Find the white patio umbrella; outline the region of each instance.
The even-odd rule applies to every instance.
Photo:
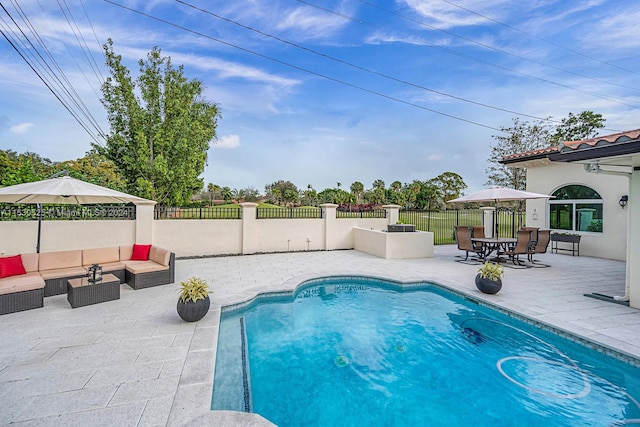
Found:
[[[483,190],[465,196],[450,200],[446,203],[465,202],[493,202],[496,207],[499,201],[510,201],[531,199],[550,198],[555,197],[546,194],[523,191],[504,187],[494,187]],[[494,212],[494,228],[496,236],[498,231],[497,216]]]
[[[66,176],[65,176],[0,188],[0,202],[20,204],[97,204],[124,203],[148,200]],[[37,253],[40,249],[40,240],[42,215],[40,214],[38,225],[38,232]]]

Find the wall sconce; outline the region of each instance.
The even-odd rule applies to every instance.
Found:
[[[536,209],[534,209],[534,211],[532,215],[532,219],[537,221],[538,219],[538,214]]]
[[[628,203],[628,195],[624,195],[620,197],[619,203],[622,209],[624,209]]]

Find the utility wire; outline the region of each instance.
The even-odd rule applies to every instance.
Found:
[[[500,132],[504,132],[504,130],[440,111],[407,101],[388,95],[354,84],[332,77],[280,60],[260,53],[216,38],[174,23],[138,10],[116,3],[111,0],[103,0],[106,2],[119,7],[149,18],[188,32],[211,40],[216,42],[242,51],[303,72],[349,87],[394,101],[428,111],[460,121],[496,131]]]
[[[637,105],[632,105],[615,98],[593,92],[587,91],[530,74],[505,67],[489,61],[483,60],[448,48],[427,43],[424,43],[425,46],[441,50],[482,63],[497,68],[516,74],[522,75],[537,80],[599,98],[606,99],[619,104],[635,108],[637,108]],[[443,32],[450,35],[495,51],[522,59],[527,61],[534,62],[547,67],[553,68],[585,78],[602,82],[613,85],[635,90],[639,89],[629,87],[582,75],[556,67],[534,61],[496,48],[456,34],[430,25],[425,23],[403,15],[391,10],[386,9],[364,0],[357,0],[363,3],[379,10],[437,31]],[[303,0],[295,0],[301,3],[326,11],[328,9]],[[329,11],[332,13],[337,14],[337,12]],[[361,24],[365,22],[360,20]],[[358,18],[350,18],[355,20]]]
[[[628,86],[595,77],[590,76],[565,69],[546,63],[542,62],[511,52],[478,41],[437,27],[384,8],[378,6],[366,0],[358,0],[359,2],[387,13],[415,23],[433,30],[438,31],[490,50],[509,56],[539,65],[572,75],[606,84],[636,91],[640,91],[640,88]],[[313,4],[303,0],[296,0],[302,3],[314,6]]]
[[[98,145],[100,142],[90,130],[87,123],[81,119],[80,114],[100,133],[99,127],[93,118],[90,112],[77,93],[44,42],[41,38],[20,6],[15,4],[17,11],[31,31],[43,50],[66,83],[63,83],[60,77],[52,68],[48,61],[42,55],[37,47],[1,2],[1,7],[25,40],[25,45],[21,49],[18,42],[20,38],[10,25],[2,19],[5,28],[3,35],[14,49],[36,74],[45,85],[65,108],[91,137]],[[14,34],[14,40],[10,39],[10,34]],[[34,59],[29,61],[28,54]],[[74,104],[77,111],[72,111]],[[48,79],[45,75],[49,75]]]
[[[547,117],[540,117],[494,106],[480,102],[457,96],[433,89],[373,70],[355,64],[312,49],[281,38],[235,21],[221,16],[213,12],[196,6],[181,0],[176,0],[177,2],[196,10],[222,20],[278,41],[314,54],[359,70],[419,89],[431,92],[436,94],[479,106],[495,110],[509,113],[544,121],[548,121],[560,124],[560,121],[553,120]]]
[[[93,71],[96,78],[99,83],[102,83],[103,79],[99,75],[98,66],[90,52],[89,48],[85,39],[66,1],[67,0],[63,0],[64,6],[60,4],[60,0],[57,1],[64,15],[66,20],[74,35],[81,49],[85,58]],[[68,12],[69,16],[67,16],[67,12],[65,12],[65,8]],[[71,18],[71,22],[69,21],[69,17]],[[87,78],[87,82],[90,83]]]
[[[89,16],[82,0],[79,1],[82,6],[84,13],[85,16],[94,36],[95,40],[102,55],[102,58],[105,59],[104,50],[103,52],[102,44],[99,40],[92,22]],[[96,66],[100,75],[99,81],[104,83],[105,79],[105,78],[102,74],[100,67],[98,67],[96,62]],[[94,60],[95,63],[95,57],[93,60]],[[93,59],[93,54],[92,57]]]
[[[597,58],[584,53],[559,44],[548,39],[538,36],[492,18],[447,0],[441,0],[444,2],[490,21],[515,31],[544,42],[569,52],[609,66],[617,69],[631,73],[636,75],[640,75],[640,73],[627,68],[621,67],[620,66]]]
[[[67,105],[51,87],[49,84],[32,65],[27,59],[20,51],[19,49],[12,41],[2,29],[0,29],[0,32],[14,49],[34,72],[64,107],[80,125],[92,138],[96,143],[100,143],[79,118]]]

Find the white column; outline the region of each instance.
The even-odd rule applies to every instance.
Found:
[[[386,212],[386,216],[388,221],[388,224],[392,225],[397,223],[399,219],[399,211],[401,207],[402,206],[396,205],[385,205],[381,207],[384,208]]]
[[[147,201],[133,202],[136,206],[136,216],[135,239],[135,243],[140,244],[153,244],[154,213],[154,207],[157,202],[149,200]]]
[[[634,168],[629,185],[629,198],[627,207],[628,211],[627,247],[626,266],[626,285],[629,292],[630,299],[629,303],[631,307],[640,309],[640,170]]]
[[[257,219],[257,203],[249,202],[244,202],[239,204],[242,210],[242,254],[252,254],[257,252],[257,241],[256,237]]]
[[[323,250],[331,250],[336,249],[337,244],[336,243],[335,231],[334,231],[337,219],[336,217],[336,213],[338,205],[336,204],[329,203],[325,204],[321,204],[320,207],[322,209],[322,213],[324,222],[324,241]]]
[[[485,237],[490,238],[498,236],[494,236],[495,219],[496,209],[495,207],[481,207],[480,209],[483,214],[483,225],[485,229]]]

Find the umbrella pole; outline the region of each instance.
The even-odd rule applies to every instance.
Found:
[[[36,253],[40,253],[40,247],[41,233],[42,213],[42,204],[37,204],[38,210],[38,223],[37,240]]]

